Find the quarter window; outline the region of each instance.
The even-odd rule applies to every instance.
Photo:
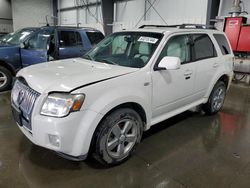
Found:
[[[194,47],[195,60],[199,60],[213,57],[217,56],[214,46],[211,40],[208,35],[204,34],[195,34],[197,35],[193,35]]]
[[[70,31],[61,31],[59,37],[60,48],[61,47],[71,47],[80,46],[84,45],[82,43],[81,37],[79,33],[80,32]]]
[[[231,51],[228,43],[224,35],[220,34],[214,34],[214,36],[218,44],[223,55],[231,54]]]
[[[179,35],[173,37],[169,40],[164,48],[161,53],[158,59],[158,63],[160,62],[162,58],[166,56],[179,57],[181,61],[182,64],[189,62],[190,62],[190,52],[189,37],[186,35]]]

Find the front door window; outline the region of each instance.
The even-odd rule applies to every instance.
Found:
[[[26,49],[35,50],[47,50],[48,40],[50,36],[50,32],[47,30],[41,30],[41,31],[32,36],[26,43],[25,41],[25,45]]]
[[[185,35],[178,35],[173,37],[168,41],[168,42],[162,51],[158,59],[158,61],[159,63],[161,59],[166,56],[177,57],[179,57],[181,61],[182,64],[189,62],[190,62],[191,59],[190,52],[189,38]]]

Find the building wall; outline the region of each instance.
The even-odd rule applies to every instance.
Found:
[[[52,0],[13,0],[11,1],[12,5],[12,10],[13,22],[14,30],[17,30],[24,27],[37,27],[41,26],[46,25],[45,15],[49,15],[49,16],[53,15],[53,11]],[[48,19],[50,20],[48,21],[52,23],[52,19]]]
[[[85,7],[75,8],[77,9],[64,11],[59,12],[59,25],[73,26],[88,27],[92,27],[101,30],[103,33],[103,28],[102,21],[103,23],[102,16],[101,5],[90,6],[88,9]],[[66,0],[60,0],[58,4],[58,8],[60,9],[72,7],[76,7],[78,5],[84,5],[81,0],[72,1]],[[101,1],[99,0],[84,0],[84,2],[92,3],[96,3]]]
[[[13,31],[12,19],[11,6],[11,1],[9,0],[0,0],[0,32],[6,32],[8,33]]]
[[[149,0],[150,2],[149,4],[146,0],[129,0],[131,1],[117,2],[115,6],[116,8],[116,14],[114,26],[114,30],[124,29],[131,28],[135,28],[141,25],[146,24],[176,24],[189,23],[206,24],[207,8],[208,0],[174,0],[176,1],[170,0]],[[151,3],[154,6],[149,9]],[[146,10],[148,14],[144,15],[144,13]],[[156,8],[157,12],[153,9]]]
[[[113,31],[117,31],[125,29],[132,29],[144,24],[176,24],[189,23],[206,24],[207,14],[208,0],[156,0],[149,0],[149,4],[146,0],[125,0],[123,1],[119,1],[115,3],[114,10],[115,15],[114,18],[113,26]],[[95,17],[88,13],[88,11],[86,8],[82,8],[68,11],[59,12],[60,22],[63,25],[77,25],[77,21],[82,26],[90,26],[102,29],[102,19],[101,6],[93,6],[89,8],[91,12]],[[82,0],[68,1],[70,0],[60,0],[59,8],[64,8],[76,6],[76,1],[81,2]],[[155,1],[154,8],[156,9],[163,19],[162,20],[157,13],[152,7],[148,10],[146,15],[144,15],[145,11],[151,6],[149,5]],[[84,0],[86,4],[86,2],[96,2],[101,0]],[[94,18],[97,17],[98,21]],[[164,23],[163,18],[165,21]]]

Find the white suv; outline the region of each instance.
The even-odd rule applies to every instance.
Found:
[[[82,58],[62,60],[32,66],[21,70],[18,74],[12,92],[12,107],[13,115],[21,131],[35,144],[56,151],[63,157],[73,160],[84,160],[88,153],[102,163],[112,165],[121,163],[125,160],[134,152],[136,147],[141,140],[143,132],[147,130],[152,126],[162,121],[196,106],[201,105],[203,110],[208,114],[214,114],[220,110],[225,99],[226,91],[230,84],[233,74],[233,53],[224,33],[211,29],[184,26],[168,27],[146,26],[135,30],[118,32],[108,36]]]

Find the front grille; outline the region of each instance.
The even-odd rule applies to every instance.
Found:
[[[28,85],[23,82],[19,80],[16,80],[11,93],[11,97],[12,105],[14,106],[13,110],[18,111],[18,114],[21,116],[19,117],[21,120],[21,124],[28,128],[31,129],[31,116],[35,101],[39,96],[40,94],[34,90],[29,87]],[[16,115],[13,117],[17,120],[16,121],[18,120],[14,117],[18,116]]]

